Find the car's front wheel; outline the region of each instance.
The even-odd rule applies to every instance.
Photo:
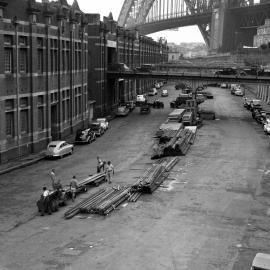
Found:
[[[74,150],[75,149],[71,148],[70,155],[72,155]]]

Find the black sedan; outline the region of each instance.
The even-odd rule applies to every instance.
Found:
[[[77,130],[75,139],[75,143],[89,143],[95,140],[96,139],[96,135],[94,131],[89,128],[85,129],[81,129]]]

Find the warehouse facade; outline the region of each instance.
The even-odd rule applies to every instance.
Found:
[[[16,157],[43,150],[51,139],[60,139],[72,133],[77,127],[87,125],[89,114],[88,106],[87,79],[88,40],[85,26],[84,17],[76,1],[70,7],[65,0],[51,2],[44,0],[40,3],[30,0],[0,0],[0,51],[1,55],[0,76],[0,83],[1,87],[0,98],[0,163],[4,162]]]
[[[168,61],[168,51],[167,42],[163,40],[157,42],[149,37],[139,35],[137,31],[124,29],[118,26],[111,14],[107,17],[104,17],[102,22],[99,14],[86,14],[87,22],[89,60],[88,65],[89,70],[88,77],[89,98],[95,100],[95,117],[109,115],[113,113],[119,103],[135,99],[137,94],[145,93],[153,85],[154,81],[149,79],[141,80],[143,79],[129,80],[120,78],[117,80],[107,79],[107,71],[116,64],[125,64],[128,68],[133,69],[139,67],[143,64],[157,64]]]
[[[25,155],[38,152],[45,149],[49,141],[62,139],[72,134],[79,128],[86,127],[94,117],[111,115],[119,103],[135,99],[136,95],[148,91],[154,80],[141,80],[107,79],[107,71],[110,66],[116,63],[124,63],[131,68],[138,67],[145,63],[150,64],[155,64],[166,61],[168,57],[168,49],[165,41],[154,42],[150,37],[141,36],[135,31],[129,31],[119,27],[110,14],[101,21],[99,14],[84,14],[80,9],[76,0],[70,6],[66,0],[61,0],[36,2],[35,0],[0,0],[0,63],[0,164],[12,159]]]

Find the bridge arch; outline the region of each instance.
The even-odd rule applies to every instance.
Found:
[[[125,0],[118,19],[118,24],[123,27],[130,29],[136,28],[141,34],[149,34],[167,29],[181,27],[181,26],[198,25],[200,31],[207,45],[209,45],[210,33],[210,26],[213,2],[213,0]]]

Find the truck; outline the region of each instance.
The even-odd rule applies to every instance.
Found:
[[[191,126],[193,121],[193,113],[190,111],[186,111],[182,117],[182,123],[186,126]]]
[[[171,102],[170,105],[171,108],[177,108],[182,104],[186,104],[187,99],[188,100],[191,100],[192,99],[192,95],[190,94],[180,94],[176,99],[176,100]]]

